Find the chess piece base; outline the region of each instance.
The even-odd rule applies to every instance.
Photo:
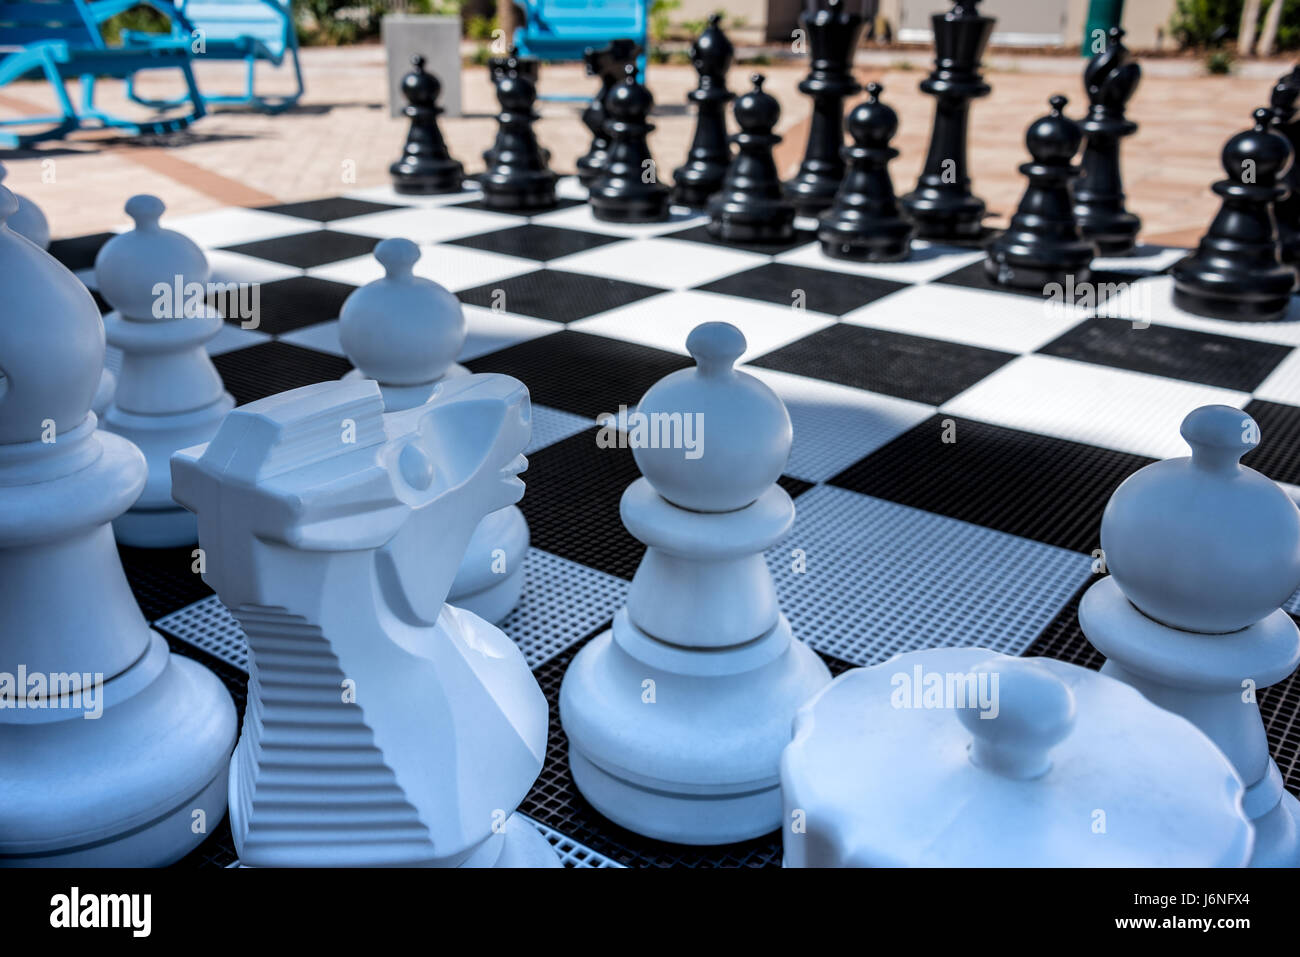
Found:
[[[666,188],[635,196],[623,196],[607,201],[603,199],[599,187],[594,187],[590,199],[591,210],[595,219],[608,222],[635,223],[661,222],[669,218],[669,194]]]
[[[1178,309],[1197,315],[1220,319],[1251,322],[1268,321],[1283,318],[1288,310],[1296,274],[1292,269],[1282,267],[1269,273],[1267,282],[1252,282],[1248,290],[1242,283],[1231,280],[1206,282],[1204,277],[1193,278],[1180,274],[1175,266],[1173,302]]]
[[[899,219],[881,223],[845,221],[842,225],[829,225],[823,222],[817,234],[823,253],[831,258],[860,262],[894,262],[906,260],[910,254],[913,226]]]
[[[1028,261],[1019,254],[1016,245],[992,246],[985,261],[985,272],[989,279],[997,284],[1019,288],[1042,290],[1048,284],[1065,282],[1067,276],[1072,276],[1075,284],[1089,282],[1091,275],[1090,264],[1094,250],[1090,243],[1075,243],[1060,248],[1054,257],[1055,262],[1050,266],[1044,265],[1039,253],[1035,253],[1032,261]]]
[[[1126,254],[1135,248],[1141,220],[1135,215],[1126,211],[1112,216],[1100,217],[1081,216],[1076,206],[1076,214],[1080,231],[1084,238],[1094,243],[1100,256],[1117,256]]]
[[[498,624],[507,616],[518,602],[524,583],[524,564],[530,541],[529,530],[525,517],[517,506],[509,506],[486,516],[478,525],[465,552],[447,600],[453,605],[473,612],[483,619]]]
[[[408,168],[401,164],[394,164],[390,169],[393,179],[394,192],[407,195],[428,195],[458,192],[462,190],[464,174],[462,164],[456,161],[449,161],[432,167]]]
[[[936,240],[959,238],[969,239],[978,237],[982,231],[982,221],[986,213],[986,205],[983,200],[970,194],[949,195],[947,192],[922,188],[904,196],[900,201],[909,217],[915,225],[917,238]]]
[[[112,524],[115,538],[120,545],[144,548],[172,548],[197,543],[197,521],[194,514],[182,508],[151,510],[133,509],[116,518]]]
[[[558,202],[555,189],[557,178],[556,174],[548,170],[543,170],[530,177],[515,173],[511,174],[509,183],[503,183],[489,173],[482,178],[483,203],[486,208],[512,211],[545,210],[554,208]]]
[[[752,204],[747,204],[747,212],[739,212],[727,208],[725,204],[710,210],[711,219],[707,227],[710,235],[728,242],[772,243],[786,242],[794,238],[794,208],[782,202],[784,209],[775,216],[752,213]]]
[[[673,187],[672,200],[676,204],[694,209],[704,209],[710,198],[722,188],[725,172],[724,168],[718,171],[710,171],[708,175],[691,176],[693,169],[679,171]]]

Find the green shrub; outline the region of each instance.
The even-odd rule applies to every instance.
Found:
[[[111,45],[118,45],[124,31],[147,33],[170,33],[170,21],[162,14],[153,8],[145,6],[140,6],[126,11],[111,18],[103,23],[101,29],[105,42]]]
[[[1206,57],[1205,66],[1208,73],[1215,75],[1226,75],[1232,71],[1233,60],[1230,54],[1223,50],[1217,50],[1212,52]]]

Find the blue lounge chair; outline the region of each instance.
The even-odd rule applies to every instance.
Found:
[[[188,43],[171,42],[144,49],[107,48],[96,18],[84,0],[0,0],[0,87],[33,74],[43,74],[54,90],[62,112],[58,115],[27,117],[0,121],[0,148],[23,148],[41,140],[61,138],[78,129],[112,128],[134,135],[173,132],[187,127],[206,112],[192,72]],[[137,121],[111,115],[95,107],[95,79],[106,77],[130,80],[138,71],[165,68],[180,70],[188,92],[172,105],[190,104],[190,112],[174,118]],[[75,107],[65,84],[72,77],[81,80],[81,105]],[[47,127],[32,133],[4,132],[12,127],[39,126]]]
[[[644,50],[648,49],[647,29],[649,0],[523,0],[522,5],[527,21],[516,30],[514,41],[521,54],[544,60],[582,60],[586,48],[601,49],[616,39],[632,39]],[[638,74],[644,76],[645,60],[644,55],[638,60]]]

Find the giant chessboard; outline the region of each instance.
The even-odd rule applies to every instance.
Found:
[[[1143,245],[1132,256],[1096,262],[1098,296],[1074,295],[1066,304],[989,285],[977,249],[919,244],[904,264],[858,266],[826,258],[808,230],[782,247],[728,246],[708,237],[703,216],[679,210],[670,222],[629,226],[596,222],[576,181],[565,179],[559,209],[529,217],[486,210],[473,193],[409,198],[383,188],[261,209],[232,208],[165,221],[206,248],[218,281],[258,283],[260,326],[250,330],[231,320],[209,348],[227,387],[239,404],[346,373],[335,317],[349,292],[383,273],[369,253],[380,238],[407,237],[424,248],[416,272],[446,285],[463,301],[470,333],[461,361],[475,372],[509,373],[531,390],[534,427],[522,507],[533,535],[522,602],[502,626],[524,652],[552,706],[547,764],[521,808],[574,866],[771,866],[781,862],[779,834],[731,846],[695,849],[644,839],[602,819],[574,789],[556,707],[563,670],[579,647],[606,627],[623,601],[643,547],[619,524],[619,497],[638,474],[630,450],[598,447],[596,417],[634,404],[655,380],[690,363],[683,344],[690,329],[706,319],[731,321],[748,337],[744,367],[782,395],[794,423],[794,446],[783,481],[799,512],[792,533],[767,556],[795,634],[825,657],[834,672],[931,645],[980,645],[1014,655],[1048,655],[1096,667],[1101,661],[1077,628],[1077,599],[1093,581],[1100,517],[1109,495],[1127,475],[1156,459],[1187,454],[1178,426],[1187,411],[1210,402],[1242,407],[1260,423],[1264,441],[1244,461],[1300,496],[1300,304],[1283,323],[1245,324],[1194,317],[1173,308],[1168,268],[1186,251]],[[191,568],[190,548],[156,551],[122,548],[124,567],[146,616],[177,652],[202,660],[225,679],[242,712],[248,653],[239,626]],[[1269,742],[1289,789],[1300,794],[1300,681],[1291,680],[1261,694]],[[51,251],[91,285],[100,235],[57,241]],[[225,824],[180,866],[230,865],[236,858]]]

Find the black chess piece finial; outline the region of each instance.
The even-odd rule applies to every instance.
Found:
[[[736,95],[726,88],[726,74],[732,63],[735,49],[720,27],[721,14],[710,15],[706,28],[694,42],[691,49],[691,59],[698,76],[698,85],[687,97],[697,105],[697,121],[692,143],[686,163],[674,171],[674,200],[682,205],[699,208],[705,205],[709,197],[721,189],[731,157],[726,128],[726,106]]]
[[[1102,255],[1120,255],[1133,250],[1140,227],[1140,218],[1126,209],[1120,162],[1120,141],[1137,130],[1137,124],[1125,118],[1125,107],[1139,84],[1142,69],[1121,41],[1125,31],[1113,26],[1108,32],[1107,46],[1090,60],[1084,72],[1085,86],[1090,103],[1089,111],[1080,124],[1086,137],[1082,163],[1083,177],[1075,188],[1075,212],[1083,236],[1093,241]]]
[[[900,214],[887,164],[900,153],[889,145],[898,128],[898,113],[878,100],[883,88],[879,83],[868,83],[868,98],[850,112],[846,124],[854,144],[843,149],[846,171],[831,208],[822,214],[817,235],[823,252],[830,257],[848,260],[879,262],[899,261],[908,258],[914,227]]]
[[[1297,108],[1297,101],[1300,97],[1300,64],[1279,80],[1272,93],[1271,104],[1278,131],[1286,137],[1292,148],[1293,161],[1281,180],[1289,191],[1287,196],[1277,201],[1274,206],[1279,238],[1280,260],[1300,272],[1300,112]]]
[[[865,25],[860,15],[845,8],[843,0],[826,0],[826,5],[819,9],[805,8],[798,18],[808,40],[811,59],[810,73],[799,85],[799,90],[813,99],[813,109],[805,155],[797,174],[785,184],[786,195],[795,203],[798,214],[815,216],[830,206],[844,174],[845,167],[841,152],[844,144],[843,127],[844,99],[862,89],[851,73],[851,62]]]
[[[514,72],[524,76],[535,85],[539,84],[540,74],[540,61],[534,57],[520,56],[517,46],[512,45],[504,56],[492,56],[487,61],[487,67],[490,78],[494,83],[499,76],[507,72]]]
[[[1018,167],[1029,183],[1006,231],[989,245],[985,263],[986,274],[1000,284],[1040,290],[1050,283],[1064,283],[1070,275],[1076,284],[1089,281],[1091,260],[1097,254],[1095,245],[1081,236],[1073,210],[1072,182],[1082,170],[1071,162],[1080,147],[1083,135],[1080,126],[1062,113],[1068,99],[1057,94],[1049,99],[1051,111],[1031,124],[1026,134],[1026,144],[1033,160]]]
[[[1213,184],[1212,190],[1222,198],[1222,205],[1199,244],[1197,251],[1175,264],[1172,270],[1174,282],[1173,302],[1178,308],[1207,317],[1248,321],[1266,321],[1281,318],[1287,311],[1296,278],[1295,270],[1280,261],[1273,204],[1285,196],[1288,188],[1280,182],[1292,161],[1292,150],[1285,137],[1274,128],[1272,110],[1256,109],[1253,127],[1231,137],[1224,146],[1221,159],[1227,178]]]
[[[431,194],[457,192],[462,188],[464,170],[461,163],[451,158],[436,118],[444,111],[437,104],[441,90],[441,84],[437,77],[424,69],[426,59],[418,54],[411,58],[413,69],[402,79],[401,90],[408,102],[403,112],[410,120],[410,126],[401,158],[390,166],[395,191],[404,194]]]
[[[508,66],[496,79],[496,93],[502,111],[498,116],[498,133],[491,151],[492,163],[481,178],[485,204],[488,208],[518,211],[548,209],[557,205],[556,190],[557,175],[547,167],[546,158],[536,139],[533,125],[539,117],[534,109],[537,93],[535,85],[524,75]]]
[[[635,63],[641,52],[640,46],[630,39],[615,39],[607,46],[598,50],[587,48],[583,55],[587,75],[598,77],[601,82],[600,89],[583,111],[582,120],[593,135],[589,151],[576,161],[577,174],[581,183],[588,188],[594,183],[607,160],[610,143],[605,131],[605,98],[617,83],[624,78],[626,65]]]
[[[751,76],[753,88],[737,99],[734,105],[734,116],[741,130],[729,139],[738,149],[728,168],[723,188],[708,201],[707,208],[710,217],[709,234],[727,241],[753,243],[775,243],[789,241],[793,236],[794,205],[785,197],[773,157],[773,147],[782,140],[773,130],[780,117],[780,104],[762,89],[764,78],[760,73]]]
[[[616,222],[652,222],[667,219],[669,212],[669,188],[659,181],[656,165],[649,152],[646,135],[655,128],[646,120],[655,103],[650,91],[637,80],[637,67],[630,63],[625,66],[625,81],[614,86],[605,100],[605,131],[610,143],[607,161],[589,190],[589,200],[593,216],[600,220]]]
[[[934,121],[927,158],[915,190],[900,199],[906,211],[916,225],[918,237],[941,240],[969,239],[980,235],[986,208],[984,201],[972,194],[967,162],[968,119],[971,100],[985,96],[992,90],[977,70],[996,21],[977,12],[977,0],[956,0],[950,12],[932,15],[936,52],[936,69],[919,85],[922,91],[936,98]]]

